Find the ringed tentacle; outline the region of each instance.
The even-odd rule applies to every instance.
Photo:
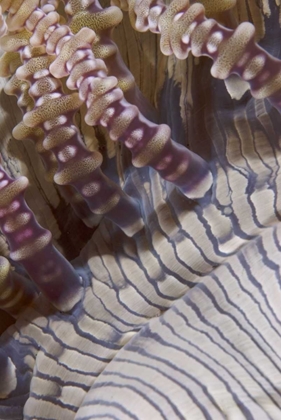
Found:
[[[11,315],[12,317],[17,318],[30,303],[36,298],[37,294],[36,290],[29,281],[22,276],[17,273],[18,272],[13,271],[10,262],[4,257],[0,256],[0,308]]]
[[[200,198],[208,191],[212,183],[212,178],[207,165],[201,158],[184,147],[172,141],[170,128],[166,124],[157,125],[147,120],[139,111],[137,107],[128,103],[124,98],[123,92],[117,86],[117,78],[107,76],[104,62],[99,59],[95,59],[89,46],[95,33],[87,28],[83,28],[69,40],[65,37],[60,37],[55,29],[47,42],[47,50],[51,55],[57,51],[58,56],[50,66],[51,73],[56,77],[63,77],[70,74],[66,84],[70,90],[78,89],[81,99],[85,101],[88,109],[85,119],[86,123],[90,125],[100,124],[108,129],[111,139],[115,141],[121,141],[131,150],[133,164],[137,167],[150,166],[157,170],[162,177],[178,186],[184,194],[191,198]]]
[[[113,75],[117,78],[118,82],[117,86],[122,90],[126,99],[132,104],[137,105],[142,114],[149,119],[153,121],[157,119],[156,112],[141,92],[137,86],[134,77],[125,64],[116,44],[112,41],[112,30],[121,22],[123,15],[120,8],[114,6],[102,8],[98,0],[88,0],[86,4],[76,0],[68,0],[64,2],[66,3],[65,10],[69,18],[68,24],[72,32],[75,34],[80,31],[83,27],[87,27],[93,30],[97,35],[92,45],[92,50],[95,57],[103,59],[106,65],[109,75]]]
[[[17,103],[23,114],[32,110],[34,106],[34,102],[28,92],[30,87],[26,81],[19,80],[15,73],[22,64],[19,52],[5,52],[0,59],[0,77],[6,77],[11,76],[4,88],[5,93],[9,95],[14,95],[18,98]],[[45,170],[45,179],[53,183],[54,176],[58,168],[57,160],[53,152],[44,148],[43,143],[45,135],[41,127],[31,128],[26,125],[21,120],[14,128],[12,133],[15,139],[22,141],[27,139],[33,141],[36,149],[43,163]],[[100,220],[100,216],[94,215],[81,195],[71,186],[58,186],[62,195],[71,205],[77,216],[89,227],[96,226]],[[34,48],[32,52],[34,56],[38,55],[43,48],[38,49]],[[21,31],[22,36],[25,37],[24,31]],[[28,45],[28,38],[26,38],[27,42],[26,45]]]
[[[15,52],[5,52],[0,59],[0,77],[6,77],[11,76],[4,88],[5,93],[9,95],[14,95],[18,98],[17,103],[23,114],[23,115],[34,108],[34,102],[28,93],[29,87],[28,83],[19,80],[15,73],[18,67],[22,64],[19,53]],[[46,172],[44,177],[51,182],[57,169],[57,164],[53,153],[43,148],[44,131],[40,128],[32,129],[24,124],[22,120],[13,128],[13,135],[15,139],[20,140],[30,139],[35,143],[37,152],[39,153],[44,165]]]
[[[33,281],[55,307],[62,311],[69,311],[80,301],[83,289],[79,278],[75,271],[68,261],[60,254],[52,244],[52,236],[50,232],[39,225],[36,220],[32,212],[25,202],[23,194],[28,186],[28,180],[24,175],[14,181],[0,166],[0,226],[3,233],[6,237],[10,248],[10,256],[13,261],[21,263]]]
[[[137,203],[125,193],[122,189],[103,174],[100,168],[102,161],[102,155],[97,151],[91,152],[84,146],[78,130],[73,121],[75,113],[82,104],[77,92],[68,95],[63,93],[61,83],[52,76],[48,69],[55,57],[45,54],[45,47],[37,47],[23,46],[15,42],[10,46],[11,35],[7,35],[0,40],[2,46],[9,45],[9,49],[20,50],[24,64],[17,69],[16,77],[29,83],[30,87],[28,93],[35,101],[35,106],[24,115],[23,125],[31,129],[42,129],[45,137],[42,143],[43,149],[56,157],[57,169],[54,175],[54,181],[61,186],[73,185],[87,203],[92,213],[98,216],[105,215],[120,227],[127,235],[132,236],[143,228],[143,224]]]
[[[122,92],[117,86],[117,79],[108,75],[103,61],[94,57],[91,47],[96,35],[90,28],[82,28],[77,34],[73,35],[68,27],[59,24],[59,16],[56,12],[52,12],[47,15],[37,7],[38,2],[34,0],[28,11],[20,7],[12,13],[8,21],[13,30],[26,26],[33,34],[30,41],[33,46],[42,45],[45,41],[47,54],[56,55],[56,59],[50,66],[50,71],[57,79],[71,74],[66,86],[73,90],[78,89],[81,100],[85,100],[88,110],[85,121],[91,125],[100,124],[107,128],[112,139],[121,141],[131,150],[133,158],[133,164],[138,167],[149,165],[159,172],[163,178],[174,183],[187,196],[191,198],[200,198],[209,190],[212,184],[212,177],[207,164],[204,160],[184,147],[172,141],[169,127],[163,124],[159,126],[152,123],[142,116],[137,108],[126,101]]]
[[[277,109],[281,111],[281,61],[273,57],[255,43],[255,30],[254,25],[248,22],[243,22],[234,30],[226,28],[212,19],[207,19],[205,15],[205,7],[200,3],[190,4],[190,0],[174,0],[167,6],[160,0],[129,0],[128,5],[130,18],[133,25],[140,32],[149,31],[160,34],[160,47],[163,54],[168,56],[173,54],[180,60],[186,59],[190,51],[195,57],[208,56],[214,61],[211,71],[212,76],[224,80],[232,74],[237,74],[249,84],[253,97],[259,99],[267,98]]]

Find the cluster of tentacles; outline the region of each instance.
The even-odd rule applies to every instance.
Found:
[[[78,1],[66,2],[66,12],[70,18],[68,24],[59,23],[61,18],[56,9],[58,2],[46,2],[40,9],[39,0],[28,3],[27,2],[1,1],[2,12],[8,12],[7,19],[2,18],[2,33],[9,32],[0,39],[1,48],[5,53],[1,60],[1,76],[12,76],[5,91],[18,97],[18,103],[24,114],[22,122],[18,124],[13,133],[16,139],[31,138],[42,157],[46,170],[46,176],[61,186],[72,186],[84,200],[85,213],[107,216],[130,236],[140,231],[144,225],[138,204],[101,171],[102,155],[97,151],[90,152],[84,145],[74,119],[75,114],[84,102],[87,106],[86,123],[90,125],[100,124],[107,129],[112,140],[122,142],[132,152],[132,162],[136,167],[151,166],[165,179],[175,184],[189,198],[201,198],[210,188],[212,183],[207,164],[198,156],[171,140],[171,131],[167,125],[158,125],[146,119],[137,108],[125,99],[126,92],[133,102],[134,81],[132,75],[118,66],[116,48],[110,40],[110,32],[120,21],[122,15],[117,7],[113,6],[104,10],[96,1],[87,1],[84,5]],[[281,95],[281,84],[280,61],[270,56],[254,42],[255,29],[251,23],[242,23],[234,30],[225,28],[214,20],[205,17],[203,4],[176,0],[167,7],[161,2],[133,1],[129,3],[130,16],[137,30],[161,33],[160,43],[162,52],[167,55],[173,54],[180,59],[186,59],[190,50],[194,56],[208,55],[215,61],[211,70],[213,76],[224,79],[234,72],[249,83],[253,96],[257,98],[268,98],[278,109]],[[66,93],[60,80],[67,76],[66,87],[76,93]],[[111,72],[115,75],[108,75],[107,61],[111,60]],[[12,203],[15,198],[11,195],[7,202]],[[219,8],[214,4],[214,11]],[[228,8],[233,4],[223,6]]]
[[[213,59],[212,76],[223,80],[235,73],[248,83],[253,97],[259,99],[267,98],[277,109],[281,110],[281,61],[273,57],[255,43],[255,27],[250,23],[242,23],[235,29],[228,29],[212,18],[206,18],[204,5],[183,0],[173,0],[169,6],[158,0],[115,2],[115,6],[103,9],[97,0],[64,0],[64,13],[59,12],[59,1],[21,0],[0,0],[1,14],[0,48],[4,52],[0,61],[0,76],[10,78],[5,88],[7,94],[16,96],[24,119],[13,129],[13,136],[18,140],[32,139],[44,165],[46,179],[55,182],[63,195],[67,198],[77,215],[90,227],[98,224],[102,215],[120,228],[128,238],[146,236],[146,222],[140,202],[101,170],[103,155],[97,150],[87,150],[74,116],[84,103],[87,108],[85,120],[89,126],[100,125],[106,129],[111,140],[120,143],[131,152],[133,165],[137,168],[151,167],[162,179],[175,186],[184,199],[201,201],[212,189],[212,175],[208,164],[200,157],[172,139],[170,127],[165,124],[158,125],[137,88],[132,75],[124,64],[116,47],[111,38],[111,32],[121,21],[122,13],[117,5],[129,11],[131,23],[137,31],[151,31],[160,35],[161,53],[185,60],[190,52],[197,57],[204,55]],[[22,264],[32,283],[12,269],[9,261],[1,256],[0,265],[0,307],[16,319],[28,308],[46,306],[45,297],[59,312],[62,326],[64,312],[76,317],[81,303],[87,309],[87,281],[79,276],[72,266],[53,246],[51,234],[37,223],[23,196],[28,184],[27,178],[11,179],[1,166],[0,173],[0,227],[9,244],[11,261]],[[17,367],[9,354],[10,344],[0,350],[0,378],[0,399],[8,399],[11,395],[18,407],[25,403],[40,341],[45,328],[31,350],[17,350],[25,356]],[[118,344],[99,356],[99,373],[106,364],[129,339],[132,332],[146,323],[142,320],[131,329],[125,330],[118,337]],[[232,1],[222,3],[214,1],[205,3],[207,15],[215,16],[234,5]],[[36,403],[30,399],[26,409],[26,418],[42,418],[36,413]],[[92,385],[92,378],[85,385],[84,393]],[[167,308],[161,303],[157,309],[159,313]]]

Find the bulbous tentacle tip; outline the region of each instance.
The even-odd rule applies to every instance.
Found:
[[[16,389],[17,385],[16,367],[15,366],[11,359],[8,357],[4,351],[0,349],[0,379],[1,377],[0,384],[0,400],[6,398]]]
[[[143,221],[141,213],[140,208],[136,200],[133,199],[125,194],[121,194],[119,201],[115,207],[105,215],[110,219],[119,226],[128,237],[132,237],[143,229],[144,225],[144,221]]]
[[[206,194],[211,188],[213,183],[213,176],[210,170],[209,164],[203,158],[187,149],[185,150],[188,152],[186,160],[184,162],[186,165],[186,169],[174,182],[175,184],[186,197],[193,200],[203,198]]]
[[[0,308],[2,309],[16,319],[22,311],[37,297],[37,293],[32,283],[14,271],[13,271],[9,262],[7,259],[1,256],[0,259]]]
[[[122,227],[123,232],[129,237],[132,237],[138,233],[144,228],[144,224],[143,219],[139,218],[138,219],[131,223],[127,225]]]
[[[27,271],[32,277],[49,301],[59,310],[63,312],[71,311],[76,304],[82,299],[83,289],[80,279],[71,265],[54,247],[51,243],[50,243],[40,251],[21,261]]]
[[[211,188],[213,184],[213,178],[212,174],[208,169],[205,174],[197,179],[191,180],[189,189],[183,188],[181,188],[182,193],[188,198],[194,200],[202,198],[206,195]]]

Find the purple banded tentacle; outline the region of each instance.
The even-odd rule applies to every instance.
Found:
[[[0,256],[0,308],[11,315],[12,317],[17,318],[22,311],[37,297],[37,293],[32,283],[12,269],[9,261],[4,257]]]
[[[187,196],[191,198],[202,198],[212,185],[212,177],[207,163],[197,155],[182,146],[177,144],[171,139],[169,127],[164,124],[160,125],[154,124],[141,115],[137,107],[129,104],[124,98],[123,92],[117,86],[117,78],[107,75],[107,70],[102,60],[95,59],[91,46],[96,34],[88,28],[81,29],[77,34],[73,35],[68,26],[59,24],[59,16],[56,12],[52,12],[47,15],[38,8],[38,1],[32,0],[30,8],[15,7],[7,18],[7,23],[10,30],[15,30],[25,27],[33,33],[30,39],[31,44],[37,46],[46,43],[46,50],[48,54],[57,56],[55,60],[50,66],[50,71],[57,79],[69,75],[67,86],[72,90],[79,90],[80,99],[86,102],[87,107],[86,122],[90,125],[100,124],[108,129],[111,139],[123,142],[131,151],[133,158],[133,163],[136,167],[151,166],[165,179],[173,183]]]
[[[74,34],[78,32],[84,27],[90,28],[95,32],[97,36],[92,45],[92,50],[96,58],[101,58],[105,63],[109,75],[113,75],[117,78],[118,82],[117,86],[122,90],[127,101],[137,106],[142,114],[147,118],[154,121],[157,119],[156,111],[142,93],[136,84],[134,77],[125,64],[117,46],[112,39],[112,32],[115,27],[119,25],[123,18],[123,14],[119,7],[113,6],[103,8],[98,0],[88,0],[86,4],[72,0],[65,0],[65,11],[69,18],[68,25]]]
[[[51,54],[58,53],[57,57],[50,67],[51,73],[56,77],[70,75],[67,81],[68,88],[72,90],[78,89],[81,99],[85,101],[88,109],[85,119],[86,123],[90,125],[100,124],[108,129],[111,140],[122,142],[132,152],[132,162],[135,167],[151,166],[166,180],[172,182],[186,195],[190,198],[202,198],[212,185],[212,178],[207,163],[197,155],[186,148],[174,142],[171,138],[171,129],[165,124],[158,125],[146,119],[139,111],[137,107],[128,103],[124,97],[123,93],[117,86],[117,78],[107,75],[103,60],[95,59],[92,52],[88,47],[95,32],[85,28],[71,38],[62,37],[54,31],[47,42],[47,51]]]
[[[249,83],[250,89],[254,98],[259,99],[267,98],[277,110],[281,110],[281,60],[275,58],[255,43],[255,28],[253,24],[248,22],[243,22],[234,30],[225,27],[214,20],[206,18],[204,6],[200,3],[190,4],[190,0],[173,0],[168,6],[160,0],[130,0],[128,3],[130,18],[133,25],[138,31],[143,32],[149,30],[154,33],[160,33],[160,47],[163,54],[168,56],[173,54],[179,59],[186,59],[190,51],[195,57],[208,56],[214,61],[211,70],[212,76],[219,79],[225,79],[232,74],[236,74]]]
[[[21,263],[30,277],[38,287],[55,307],[62,311],[66,311],[70,310],[81,300],[83,290],[80,279],[71,265],[56,249],[52,244],[52,237],[50,232],[39,225],[30,209],[25,202],[23,194],[28,185],[28,179],[23,176],[15,180],[8,176],[2,167],[0,167],[0,226],[3,233],[6,237],[10,248],[10,256],[11,260]]]
[[[16,74],[17,79],[27,81],[30,85],[28,93],[35,101],[34,107],[25,114],[23,120],[23,125],[29,129],[33,139],[37,129],[44,131],[44,137],[42,144],[43,150],[55,157],[56,161],[56,171],[54,175],[54,181],[62,187],[71,186],[75,188],[86,202],[93,214],[99,216],[104,215],[115,223],[130,237],[142,229],[143,224],[138,203],[130,197],[116,184],[103,174],[100,168],[102,161],[102,155],[97,151],[90,152],[84,145],[77,127],[73,122],[75,114],[82,104],[77,92],[68,95],[63,92],[61,82],[53,77],[48,69],[54,57],[47,55],[44,47],[34,48],[24,42],[19,35],[18,43],[14,41],[12,35],[7,35],[0,40],[0,44],[9,51],[20,51],[23,65],[17,69]],[[83,209],[77,204],[77,210],[83,213]],[[86,213],[89,224],[93,221]],[[16,130],[15,134],[19,139],[20,133]]]
[[[18,79],[15,73],[18,67],[22,65],[19,52],[13,52],[14,48],[18,49],[19,45],[29,45],[29,39],[31,35],[27,31],[23,31],[19,34],[15,35],[17,41],[12,42],[13,46],[9,48],[9,52],[4,53],[0,59],[0,77],[7,77],[11,76],[5,85],[4,90],[6,94],[17,96],[17,103],[23,115],[34,108],[34,102],[28,93],[30,86],[26,81],[22,81]],[[31,128],[25,125],[21,120],[14,128],[12,133],[15,139],[20,141],[29,140],[33,141],[36,149],[43,163],[45,171],[45,179],[52,182],[58,167],[55,155],[50,151],[45,149],[43,145],[44,136],[44,132],[41,127]],[[69,202],[75,213],[88,227],[96,226],[100,220],[100,216],[94,215],[85,201],[73,187],[69,186],[57,186],[60,192],[67,202]]]
[[[24,115],[23,122],[30,128],[41,126],[45,135],[43,146],[47,151],[52,151],[56,157],[58,168],[53,180],[60,186],[70,185],[76,188],[87,203],[91,211],[97,215],[104,215],[115,223],[129,236],[135,235],[143,226],[138,204],[131,198],[116,184],[103,174],[100,168],[102,161],[102,155],[97,151],[90,152],[83,143],[78,129],[73,122],[75,114],[82,104],[78,93],[64,94],[60,83],[47,71],[48,65],[44,65],[44,61],[52,62],[54,58],[45,54],[29,59],[29,48],[25,48],[22,54],[24,64],[17,71],[17,76],[22,80],[27,80],[30,84],[29,93],[35,102],[35,107]],[[44,70],[42,77],[38,76],[41,66],[41,62]]]
[[[0,76],[3,77],[11,77],[10,78],[5,85],[4,90],[7,95],[15,95],[17,98],[17,103],[23,115],[34,108],[34,102],[28,93],[29,87],[28,83],[18,79],[15,73],[18,67],[22,64],[19,52],[10,51],[3,54],[0,59]],[[57,169],[57,165],[55,157],[53,153],[44,149],[43,145],[44,133],[42,129],[38,127],[36,129],[28,127],[21,121],[13,128],[13,135],[16,140],[24,140],[28,139],[33,141],[43,163],[45,170],[45,179],[49,181],[53,181],[53,177]],[[19,43],[28,45],[30,34],[27,34],[27,31],[24,31],[17,35],[17,39]],[[18,43],[14,42],[14,46]]]

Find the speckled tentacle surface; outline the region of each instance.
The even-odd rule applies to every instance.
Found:
[[[225,79],[231,74],[236,74],[249,83],[252,94],[255,98],[268,98],[277,109],[281,110],[281,61],[271,56],[255,43],[255,26],[249,22],[243,22],[233,31],[219,24],[213,19],[206,19],[204,6],[200,3],[190,4],[189,0],[174,0],[168,7],[161,1],[142,0],[144,1],[128,1],[131,19],[136,29],[140,31],[150,30],[161,34],[160,43],[161,51],[166,55],[174,54],[179,59],[186,59],[190,51],[194,56],[199,57],[204,55],[210,57],[214,62],[211,71],[212,76],[221,79]]]
[[[75,0],[64,1],[66,5],[65,10],[70,19],[68,23],[70,28],[74,34],[78,32],[85,26],[93,30],[97,36],[93,43],[92,48],[94,54],[96,58],[101,58],[105,63],[109,75],[113,75],[117,78],[118,82],[117,86],[122,90],[126,99],[132,104],[137,106],[142,114],[149,119],[155,120],[157,117],[156,112],[142,94],[135,82],[134,76],[125,65],[121,55],[117,46],[112,39],[112,31],[121,21],[123,16],[121,10],[114,6],[103,9],[98,0],[92,0],[85,3]]]
[[[19,80],[15,73],[22,64],[19,53],[10,51],[3,54],[0,60],[0,71],[1,77],[6,77],[11,76],[5,87],[5,92],[9,95],[15,95],[18,99],[17,103],[21,110],[23,115],[34,108],[34,102],[28,92],[30,87],[28,82]],[[53,152],[44,148],[43,144],[44,136],[44,131],[39,127],[27,127],[22,120],[13,128],[13,134],[14,138],[21,141],[26,140],[32,140],[44,164],[45,172],[44,176],[49,182],[53,182],[54,176],[58,168],[56,158]],[[93,214],[88,205],[83,198],[75,189],[70,186],[60,186],[60,191],[70,203],[78,217],[88,226],[96,226],[101,218]],[[24,31],[19,35],[19,43],[25,39],[27,47],[31,34]],[[35,56],[36,51],[32,52]]]
[[[201,158],[182,146],[172,141],[170,128],[163,124],[158,126],[145,119],[140,113],[137,107],[129,104],[124,98],[123,92],[117,87],[117,79],[112,76],[107,76],[107,70],[103,61],[95,58],[91,49],[91,45],[96,36],[94,32],[88,28],[81,29],[77,34],[73,35],[68,27],[59,25],[59,15],[55,12],[51,12],[47,15],[37,7],[38,2],[34,1],[29,9],[24,5],[10,9],[10,13],[7,19],[7,23],[10,30],[20,29],[25,26],[34,33],[30,39],[31,45],[40,45],[46,41],[46,53],[58,56],[50,66],[50,71],[54,77],[61,78],[70,75],[67,81],[67,87],[74,90],[79,89],[80,99],[85,101],[88,109],[85,120],[90,125],[100,124],[108,128],[111,139],[122,141],[131,151],[134,165],[138,167],[149,165],[158,171],[162,177],[178,186],[184,194],[191,198],[200,198],[209,190],[212,184],[212,178],[208,166]]]
[[[49,71],[49,67],[54,59],[46,54],[45,48],[31,48],[26,38],[21,32],[17,42],[13,42],[13,35],[7,35],[1,38],[2,47],[10,51],[21,51],[21,55],[24,65],[18,68],[16,74],[18,79],[29,82],[30,86],[28,93],[35,101],[34,107],[28,110],[23,119],[24,126],[32,129],[37,128],[42,129],[45,136],[41,147],[47,151],[52,151],[52,157],[56,156],[56,162],[54,180],[58,185],[71,185],[75,187],[87,202],[92,212],[99,215],[105,215],[116,223],[130,235],[134,234],[142,228],[142,222],[137,203],[129,197],[114,183],[109,180],[101,171],[102,156],[98,151],[89,152],[83,143],[77,128],[73,122],[75,113],[82,103],[77,93],[67,95],[63,93],[60,81],[53,78]],[[123,213],[127,214],[126,220],[123,219]]]
[[[157,68],[157,80],[151,91],[151,97],[157,98],[160,122],[169,123],[173,137],[184,151],[188,147],[203,158],[211,169],[214,181],[209,192],[194,200],[185,197],[176,184],[165,179],[152,166],[132,166],[127,154],[108,157],[108,141],[102,137],[98,139],[99,152],[104,156],[103,171],[117,182],[119,173],[114,166],[124,162],[122,186],[125,193],[139,203],[144,225],[135,235],[129,236],[107,218],[101,220],[95,231],[79,232],[69,223],[66,237],[58,218],[43,217],[45,209],[37,207],[35,183],[39,183],[47,208],[49,198],[36,165],[36,155],[22,143],[8,139],[15,124],[15,107],[8,113],[11,97],[0,94],[0,114],[6,117],[1,123],[4,184],[0,183],[0,212],[4,237],[0,235],[0,267],[0,328],[7,309],[15,320],[0,337],[0,420],[114,419],[155,420],[279,420],[281,415],[281,309],[281,228],[281,154],[280,143],[281,119],[278,110],[267,100],[253,98],[248,87],[237,77],[229,77],[225,80],[216,79],[209,73],[213,63],[209,58],[189,56],[186,60],[149,53],[158,40],[151,33],[135,34],[125,17],[116,30],[122,38],[128,33],[128,61],[133,68],[134,57],[139,55]],[[65,311],[52,300],[46,282],[44,294],[36,285],[42,277],[36,275],[29,279],[19,262],[13,261],[15,241],[21,241],[28,251],[35,234],[52,232],[55,244],[59,248],[57,267],[63,265],[68,243],[73,238],[82,241],[82,248],[72,240],[73,259],[69,267],[78,280],[77,302]],[[46,31],[47,42],[59,30],[65,31],[57,45],[58,59],[48,43],[41,55],[55,67],[44,66],[44,73],[57,84],[56,71],[70,72],[68,83],[79,84],[77,65],[89,56],[89,80],[94,65],[100,79],[105,80],[108,76],[101,61],[92,61],[91,30],[83,29],[73,37],[68,28],[55,23],[52,35],[49,25]],[[252,0],[238,0],[235,19],[253,21],[260,38],[259,44],[280,60],[280,7],[273,1],[258,3]],[[31,184],[24,195],[43,227],[36,223],[18,188],[27,179],[19,176],[19,172],[27,174]],[[8,215],[5,199],[8,187],[16,192],[12,201],[16,210]],[[11,14],[6,24],[15,24],[12,18],[16,11],[9,0],[1,0],[0,4]],[[57,6],[56,1],[43,0],[40,6],[48,16]],[[16,218],[23,209],[31,218],[33,224],[21,226]],[[71,275],[56,276],[51,279],[65,286],[59,294],[63,297]],[[66,220],[68,210],[59,196],[59,206],[51,209]],[[32,247],[32,268],[40,270],[39,249]],[[82,111],[77,110],[76,127],[83,141]],[[43,72],[35,71],[29,77],[33,85],[44,78]],[[23,11],[32,12],[38,3],[19,0],[17,4],[29,5]],[[27,70],[29,57],[23,55],[24,63],[19,73]],[[35,109],[41,107],[37,90],[34,95]],[[114,85],[109,93],[114,92],[119,79],[111,75]],[[92,0],[84,0],[79,3],[86,9]],[[5,232],[6,228],[15,224],[18,230]],[[64,86],[59,93],[72,96]],[[78,54],[64,62],[66,54]],[[11,42],[16,42],[17,34],[11,34]],[[29,170],[24,173],[23,157]],[[60,68],[59,57],[66,66]],[[5,237],[11,242],[9,251]],[[91,92],[86,90],[85,102]]]
[[[0,73],[1,77],[7,77],[11,76],[5,87],[5,92],[9,95],[15,95],[18,99],[17,103],[23,114],[33,109],[34,105],[34,102],[28,93],[30,87],[28,83],[19,80],[15,73],[18,68],[22,64],[19,53],[11,51],[3,54],[0,60]],[[40,155],[46,169],[46,179],[52,181],[57,168],[56,158],[54,154],[43,147],[44,131],[39,127],[35,130],[28,127],[22,121],[13,129],[13,135],[16,139],[21,140],[29,139],[33,140]],[[25,37],[26,39],[26,45],[28,45],[28,35],[23,33],[21,37],[21,43]]]

